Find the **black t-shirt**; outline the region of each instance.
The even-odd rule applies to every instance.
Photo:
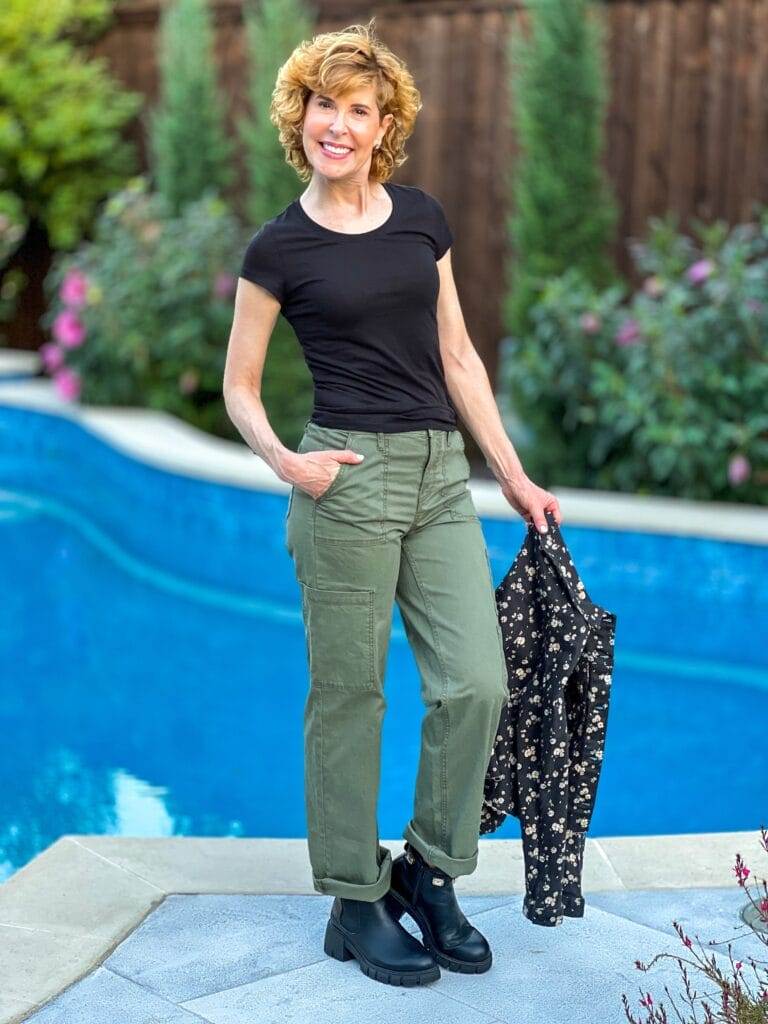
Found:
[[[269,290],[281,303],[281,313],[295,330],[314,382],[314,406],[311,418],[318,425],[348,429],[393,432],[429,428],[454,429],[458,416],[447,391],[439,345],[436,314],[439,279],[436,263],[454,240],[440,201],[418,187],[384,182],[394,207],[388,220],[373,230],[352,234],[327,229],[310,218],[297,199],[260,227],[247,246],[239,275]]]

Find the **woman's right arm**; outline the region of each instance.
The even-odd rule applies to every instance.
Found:
[[[223,380],[223,396],[227,413],[251,450],[269,464],[279,478],[297,486],[316,499],[329,487],[338,470],[338,462],[356,462],[361,460],[348,449],[300,454],[284,446],[269,424],[261,396],[261,383],[268,345],[281,307],[279,301],[266,289],[240,276],[235,298],[234,315],[228,345]]]
[[[264,288],[240,277],[235,297],[233,322],[229,338],[223,380],[223,397],[227,413],[251,450],[267,462],[280,479],[294,484],[297,464],[301,456],[284,446],[269,424],[261,398],[261,383],[268,345],[280,310],[280,302]]]

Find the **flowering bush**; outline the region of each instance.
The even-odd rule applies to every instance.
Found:
[[[701,242],[677,234],[670,220],[651,220],[649,240],[632,244],[633,257],[645,281],[633,296],[622,283],[598,293],[574,270],[551,280],[531,314],[535,329],[527,336],[509,340],[501,376],[518,415],[531,431],[532,442],[526,458],[534,473],[562,485],[595,487],[627,492],[667,494],[695,499],[766,502],[768,475],[768,216],[729,230],[722,224],[700,229]]]
[[[203,429],[228,437],[238,437],[223,406],[222,379],[240,255],[245,243],[241,227],[225,205],[213,192],[188,205],[178,218],[171,216],[163,196],[148,192],[146,178],[138,177],[107,201],[96,223],[93,241],[82,245],[72,254],[58,254],[45,283],[50,302],[42,322],[53,338],[40,348],[43,363],[61,397],[96,404],[143,406],[166,410]]]
[[[719,988],[719,1006],[712,1005],[692,990],[687,970],[683,965],[683,958],[672,954],[659,954],[647,964],[635,960],[637,970],[648,971],[658,959],[673,958],[680,967],[685,987],[684,1002],[689,1005],[693,1013],[692,1022],[699,1021],[694,1003],[701,1002],[703,1024],[767,1024],[768,1016],[768,962],[747,957],[755,985],[754,991],[747,980],[742,959],[734,961],[729,941],[728,954],[733,974],[728,978],[717,964],[716,956],[704,957],[693,951],[694,961],[684,960],[688,964],[701,972]],[[738,885],[747,893],[751,906],[751,916],[763,923],[763,933],[748,920],[749,927],[764,945],[768,945],[768,884],[762,879],[762,893],[756,901],[747,891],[746,884],[750,871],[737,852],[734,870]],[[647,1012],[644,1024],[667,1024],[669,1019],[663,1004],[656,1005],[651,994],[646,992],[640,999],[640,1004]],[[693,950],[693,942],[676,920],[672,924],[687,950]],[[623,995],[622,1000],[626,1017],[633,1024],[641,1024],[631,1013],[627,997]],[[675,1011],[675,1019],[685,1024],[685,1020],[676,1006],[669,990],[665,985],[665,990]],[[764,827],[760,829],[762,846],[768,853],[768,833]]]

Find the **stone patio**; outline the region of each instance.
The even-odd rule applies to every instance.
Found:
[[[674,961],[662,961],[647,975],[633,966],[663,951],[687,956],[671,923],[677,919],[695,941],[724,943],[714,948],[727,967],[727,941],[733,940],[734,955],[768,960],[766,948],[738,917],[746,901],[731,871],[738,851],[756,877],[763,877],[765,856],[757,832],[588,839],[583,877],[587,906],[585,916],[549,929],[534,925],[522,916],[523,869],[521,840],[481,840],[478,871],[455,882],[462,907],[487,937],[494,951],[494,965],[484,976],[458,975],[444,970],[437,983],[413,989],[384,985],[365,977],[355,959],[343,964],[324,955],[323,936],[332,898],[313,891],[305,840],[198,838],[142,839],[101,836],[64,836],[0,886],[0,1020],[5,1024],[163,1024],[284,1022],[413,1021],[472,1024],[485,1021],[566,1024],[625,1021],[620,994],[626,993],[638,1017],[641,990],[662,999],[664,982],[679,993],[680,974]],[[402,850],[403,840],[385,840],[395,856]],[[406,916],[402,923],[418,936],[416,925]]]

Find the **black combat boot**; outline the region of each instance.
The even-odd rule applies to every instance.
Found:
[[[371,902],[336,896],[334,900],[325,934],[324,951],[330,956],[342,961],[356,958],[363,973],[375,980],[394,985],[415,986],[438,980],[440,976],[440,969],[435,959],[414,936],[409,933],[399,921],[399,915],[393,918],[388,910],[385,896]]]
[[[426,862],[419,852],[406,842],[405,852],[394,859],[392,867],[391,886],[386,896],[392,916],[398,917],[407,912],[420,927],[425,948],[433,954],[438,964],[456,972],[467,973],[483,973],[492,966],[492,954],[486,939],[468,920],[458,905],[453,886],[453,878],[440,869]]]

